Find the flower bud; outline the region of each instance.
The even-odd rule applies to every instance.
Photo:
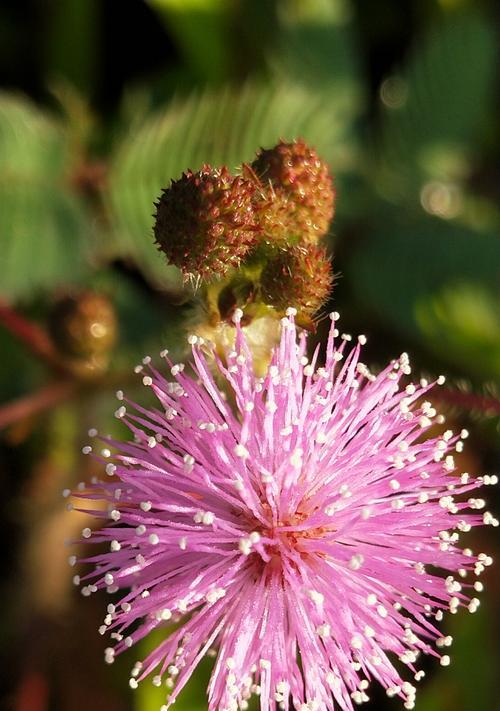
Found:
[[[117,326],[114,308],[106,296],[89,291],[64,297],[56,303],[51,312],[49,322],[49,329],[53,340],[60,352],[73,358],[87,358],[107,353],[115,343],[117,332]]]
[[[261,275],[261,290],[264,301],[279,310],[285,311],[288,306],[295,306],[302,315],[311,316],[326,302],[333,282],[332,267],[324,248],[313,245],[295,245],[286,250],[282,250],[269,260]]]
[[[334,198],[335,194],[327,164],[320,159],[315,150],[309,147],[301,138],[291,143],[279,142],[274,148],[260,151],[247,172],[253,172],[260,182],[260,204],[256,204],[256,212],[263,229],[264,239],[274,244],[292,244],[298,241],[316,243],[327,231],[334,212]]]
[[[232,268],[237,268],[254,243],[257,229],[252,202],[252,198],[256,188],[255,184],[241,177],[233,177],[226,167],[216,168],[206,165],[196,173],[187,170],[178,181],[172,181],[171,186],[163,191],[158,203],[154,229],[155,239],[160,250],[164,252],[170,262],[182,270],[184,277],[197,281],[201,279],[208,281],[223,276]]]

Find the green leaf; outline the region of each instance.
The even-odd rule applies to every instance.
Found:
[[[199,80],[219,82],[230,74],[228,70],[231,66],[230,37],[231,11],[231,3],[227,0],[148,0],[157,12],[173,35],[188,65]]]
[[[2,276],[0,283],[0,294],[13,298],[31,295],[38,289],[50,289],[73,280],[79,276],[85,266],[87,226],[83,206],[70,189],[66,173],[67,165],[67,145],[63,129],[25,100],[5,94],[0,94],[0,202],[2,206],[0,213],[0,272]]]
[[[314,86],[325,92],[330,91],[346,93],[350,96],[353,103],[353,109],[359,110],[361,106],[361,87],[358,49],[355,42],[353,22],[354,11],[350,0],[308,0],[307,4],[300,0],[282,0],[278,5],[280,25],[280,32],[277,38],[278,50],[274,53],[271,63],[278,75],[308,85]]]
[[[99,0],[59,0],[46,15],[46,31],[42,34],[47,76],[59,79],[65,79],[87,95],[92,94],[98,74],[99,60],[99,53],[95,51],[96,39],[101,21]],[[75,32],[70,28],[79,28]]]
[[[399,224],[388,217],[383,226],[379,225],[352,253],[347,270],[352,287],[361,302],[368,305],[387,323],[393,326],[404,336],[419,340],[443,361],[467,373],[482,377],[498,377],[500,373],[500,294],[498,287],[500,280],[500,244],[496,236],[474,233],[466,229],[436,219],[428,218],[412,224]],[[390,231],[385,227],[391,225]]]
[[[449,15],[441,24],[435,24],[425,40],[416,46],[400,76],[391,77],[381,88],[382,99],[385,103],[382,120],[379,164],[376,171],[377,186],[389,199],[417,202],[422,185],[429,180],[461,180],[470,173],[474,143],[491,113],[496,66],[496,38],[492,28],[479,12],[471,10]]]
[[[453,636],[453,645],[451,651],[452,663],[449,669],[436,671],[435,675],[428,682],[424,682],[420,692],[417,696],[417,706],[420,711],[471,711],[475,709],[495,709],[495,700],[498,695],[497,672],[500,662],[500,658],[495,632],[495,626],[490,623],[496,616],[495,604],[496,600],[495,596],[490,596],[492,601],[484,600],[478,612],[474,615],[468,615],[465,611],[449,620],[446,633]]]
[[[162,187],[167,187],[171,179],[177,179],[186,168],[199,169],[203,163],[224,164],[234,169],[244,161],[251,161],[259,146],[273,146],[280,137],[292,139],[300,135],[315,146],[320,154],[334,165],[337,176],[349,168],[354,159],[354,151],[349,134],[351,111],[349,103],[340,95],[335,101],[324,94],[293,85],[269,86],[246,84],[240,89],[228,88],[222,91],[207,91],[192,94],[187,100],[177,100],[167,110],[156,115],[126,136],[111,162],[108,198],[115,225],[116,255],[131,255],[152,280],[168,280],[177,273],[172,267],[166,268],[164,259],[154,247],[152,234],[154,203]]]
[[[495,295],[491,288],[477,280],[470,282],[461,280],[443,288],[438,294],[423,297],[415,304],[415,313],[418,324],[428,346],[440,356],[443,351],[453,353],[453,361],[466,370],[472,368],[487,375],[500,377],[500,292]]]
[[[207,705],[207,695],[206,690],[214,661],[205,656],[195,670],[193,674],[175,701],[175,709],[182,711],[206,711]],[[166,696],[167,688],[163,687],[157,687],[152,684],[151,676],[142,681],[133,693],[134,711],[158,711],[161,705],[166,703]],[[164,630],[158,630],[149,634],[140,644],[141,659],[146,656],[165,639],[168,633]]]

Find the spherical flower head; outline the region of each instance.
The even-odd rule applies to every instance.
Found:
[[[302,140],[300,139],[290,143],[280,141],[274,148],[261,150],[250,166],[261,183],[260,197],[261,209],[257,209],[257,214],[262,225],[264,238],[274,244],[292,243],[294,238],[304,241],[315,243],[326,234],[334,213],[334,191],[327,164],[319,158],[318,154]]]
[[[79,562],[91,564],[90,572],[75,577],[85,596],[103,588],[121,598],[109,605],[100,633],[112,635],[104,658],[109,662],[155,629],[163,628],[166,636],[154,651],[134,666],[130,683],[134,688],[151,674],[155,685],[166,685],[169,708],[205,653],[216,657],[207,695],[209,711],[244,709],[251,694],[260,694],[261,711],[350,710],[368,698],[368,687],[373,679],[413,708],[418,656],[426,652],[447,665],[449,637],[441,635],[437,621],[465,606],[473,613],[480,603],[473,595],[482,585],[472,580],[492,559],[459,546],[462,534],[485,521],[498,525],[491,515],[480,512],[485,501],[469,494],[481,483],[465,474],[457,475],[452,452],[460,450],[466,433],[426,436],[437,414],[425,395],[433,384],[405,385],[410,370],[406,353],[375,375],[359,360],[363,336],[350,351],[348,334],[340,338],[333,322],[322,367],[318,367],[318,351],[308,360],[305,334],[297,334],[292,308],[282,322],[281,339],[264,378],[255,377],[250,350],[235,315],[238,331],[235,346],[217,365],[233,394],[234,409],[216,386],[204,356],[205,345],[192,335],[194,378],[174,362],[164,374],[145,361],[142,380],[158,399],[158,406],[149,410],[120,398],[117,416],[127,423],[135,438],[130,443],[106,442],[102,455],[110,479],[76,494],[102,523],[101,528],[82,530],[84,540],[99,545],[95,554]],[[108,511],[94,502],[103,498]]]
[[[332,266],[324,248],[312,245],[297,245],[280,251],[270,258],[263,270],[261,276],[261,283],[262,295],[266,303],[284,312],[290,303],[297,307],[300,314],[311,316],[322,307],[328,298],[333,282]]]
[[[164,190],[157,204],[156,222],[154,228],[155,240],[160,250],[165,253],[170,263],[180,268],[186,278],[196,281],[200,279],[209,281],[223,276],[232,268],[236,268],[254,243],[257,230],[252,202],[255,186],[252,182],[230,174],[226,167],[214,168],[206,165],[196,173],[188,171],[177,181],[173,181],[170,187]]]

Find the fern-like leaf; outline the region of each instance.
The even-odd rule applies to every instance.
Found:
[[[85,264],[87,223],[84,209],[78,198],[70,189],[66,173],[67,163],[67,143],[63,129],[26,100],[7,94],[0,94],[0,101],[0,258],[0,293],[10,299],[31,295],[38,289],[50,289],[77,278]]]

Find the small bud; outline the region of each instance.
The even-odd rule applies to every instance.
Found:
[[[320,238],[326,234],[334,213],[334,198],[335,194],[327,165],[320,159],[315,150],[309,147],[301,138],[291,143],[279,142],[274,148],[260,151],[247,173],[253,173],[260,182],[260,189],[257,194],[256,214],[263,231],[264,239],[273,244],[291,245],[299,241],[316,244]]]
[[[261,276],[261,285],[263,298],[269,304],[280,310],[284,310],[289,306],[296,306],[303,315],[312,315],[324,304],[328,297],[333,281],[331,262],[327,257],[324,249],[313,245],[291,247],[290,249],[281,251],[266,264]]]
[[[116,337],[116,319],[113,307],[107,297],[93,292],[89,291],[62,298],[53,308],[50,316],[49,327],[51,335],[61,352],[74,357],[85,357],[108,351],[114,344]]]
[[[196,173],[188,171],[177,181],[173,181],[170,187],[164,190],[157,204],[156,222],[154,228],[155,240],[160,250],[165,253],[170,263],[180,268],[185,278],[211,280],[225,275],[230,268],[237,268],[254,243],[257,229],[252,203],[252,197],[256,189],[255,184],[241,177],[233,177],[226,167],[216,168],[206,165]]]

